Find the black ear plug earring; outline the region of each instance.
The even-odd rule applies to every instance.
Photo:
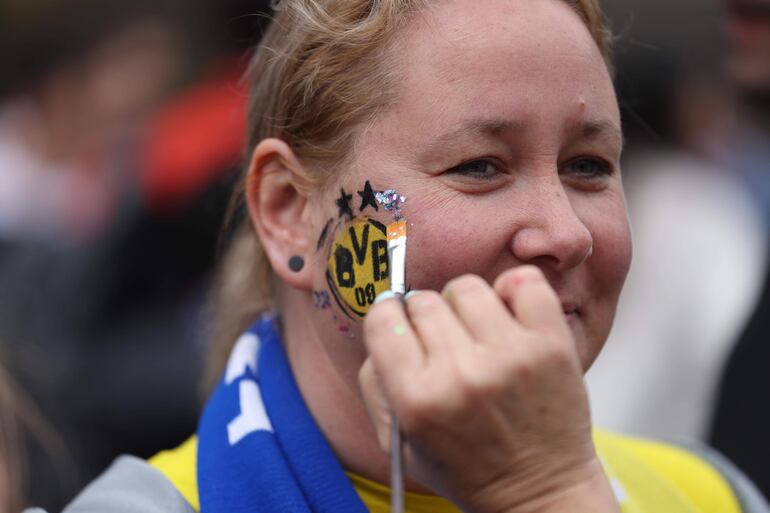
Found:
[[[290,269],[294,272],[299,272],[304,266],[304,261],[302,257],[298,256],[292,256],[289,260],[288,264]]]

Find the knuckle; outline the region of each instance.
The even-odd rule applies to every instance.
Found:
[[[445,419],[451,410],[451,398],[442,387],[433,385],[413,386],[398,393],[397,400],[399,417],[406,432],[413,435],[418,435],[426,433]]]
[[[540,267],[530,264],[525,264],[517,267],[518,272],[521,273],[525,276],[535,278],[544,278],[544,275]]]
[[[414,318],[421,317],[428,317],[439,311],[445,306],[443,297],[437,291],[425,291],[408,299],[406,303],[409,315]]]
[[[470,295],[475,295],[484,293],[489,287],[486,281],[477,275],[470,274],[466,274],[451,280],[445,285],[444,292],[448,297],[460,297]]]
[[[548,283],[545,275],[539,267],[529,264],[525,264],[507,270],[497,277],[493,285],[495,291],[500,294],[507,296],[513,296],[515,291],[525,285],[542,285]]]
[[[394,318],[398,313],[400,306],[396,300],[386,300],[381,303],[374,305],[369,311],[364,319],[363,326],[365,336],[367,340],[371,338],[375,334],[383,332],[392,324]]]
[[[505,271],[496,278],[493,285],[494,289],[498,291],[511,289],[514,285],[514,281],[518,268],[512,268]]]
[[[523,265],[513,269],[513,278],[514,284],[533,283],[539,283],[547,281],[544,274],[540,268],[534,265]]]
[[[563,371],[568,369],[572,369],[576,363],[577,357],[575,350],[569,344],[553,340],[546,343],[539,344],[537,354],[535,358],[536,365],[541,368],[555,369],[559,371]]]
[[[456,372],[459,384],[456,391],[456,400],[458,404],[465,405],[473,404],[481,398],[494,396],[507,389],[509,385],[509,373],[507,368],[501,365],[500,360],[494,360],[493,365],[463,364],[458,365]]]

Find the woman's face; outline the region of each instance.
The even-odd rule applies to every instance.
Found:
[[[482,2],[441,1],[410,23],[391,54],[400,78],[394,101],[360,134],[352,166],[338,174],[329,193],[311,201],[323,256],[315,282],[316,307],[330,319],[329,339],[360,338],[359,315],[365,313],[375,293],[387,287],[383,234],[377,225],[393,222],[393,214],[374,202],[369,192],[393,188],[406,198],[402,211],[408,223],[407,280],[409,288],[441,290],[449,279],[471,272],[491,282],[503,271],[523,263],[540,266],[560,297],[585,370],[592,364],[608,334],[619,294],[630,263],[631,247],[619,167],[622,142],[619,114],[613,86],[600,53],[579,16],[560,0],[486,0]]]

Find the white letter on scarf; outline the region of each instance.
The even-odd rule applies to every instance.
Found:
[[[252,432],[260,430],[273,432],[272,426],[266,412],[258,386],[254,381],[245,379],[240,382],[239,395],[240,407],[241,411],[240,415],[231,421],[227,426],[230,445],[234,445],[247,435]]]
[[[250,368],[256,377],[257,371],[257,355],[259,347],[259,340],[257,336],[251,333],[247,333],[238,338],[227,364],[225,382],[228,386],[236,379],[245,373],[246,368]]]

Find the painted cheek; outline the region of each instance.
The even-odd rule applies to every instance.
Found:
[[[387,247],[386,228],[382,223],[367,217],[360,217],[343,226],[332,243],[327,263],[326,280],[333,298],[345,315],[354,320],[363,318],[373,303],[378,294],[388,289],[390,285]]]
[[[401,208],[406,201],[405,197],[390,189],[380,191],[373,188],[370,181],[366,180],[361,190],[350,190],[340,185],[335,201],[336,216],[327,221],[321,230],[316,246],[317,251],[328,250],[325,273],[325,278],[332,301],[350,320],[359,320],[365,316],[377,296],[390,288],[390,273],[388,257],[386,225],[369,216],[380,214],[384,216],[392,215],[396,219],[402,218]],[[318,295],[314,299],[315,308],[323,309],[324,299]]]

